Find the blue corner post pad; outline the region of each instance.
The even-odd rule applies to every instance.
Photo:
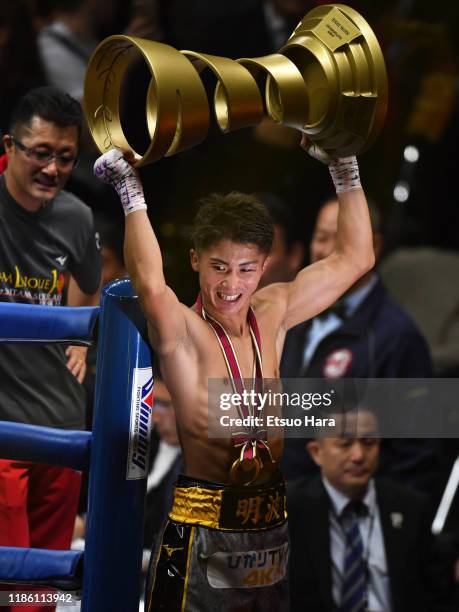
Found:
[[[99,307],[56,307],[4,302],[0,302],[0,342],[13,343],[29,342],[46,343],[67,343],[85,345],[91,345],[95,326],[99,312]]]

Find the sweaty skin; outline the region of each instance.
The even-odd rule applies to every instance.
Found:
[[[224,414],[237,419],[238,415],[235,408],[222,412],[219,403],[219,397],[208,397],[208,379],[228,379],[228,373],[222,353],[213,331],[197,312],[195,304],[191,309],[183,307],[189,334],[188,346],[184,351],[178,350],[161,358],[161,368],[167,385],[171,392],[177,417],[178,428],[188,475],[218,482],[228,482],[230,467],[241,451],[234,448],[230,435],[231,429],[225,428],[226,438],[208,438],[208,414],[218,417]],[[207,267],[203,275],[201,271],[203,300],[206,311],[223,325],[233,344],[244,379],[251,380],[255,356],[246,316],[248,302],[252,305],[256,315],[261,337],[264,378],[274,379],[279,377],[279,362],[286,331],[280,327],[281,321],[277,309],[261,291],[251,296],[258,283],[266,257],[253,245],[238,245],[225,239],[200,256],[200,265]],[[282,452],[282,439],[269,437],[269,444],[273,459],[279,460]],[[225,303],[219,296],[220,292],[230,295],[242,294],[236,303]],[[213,259],[229,263],[221,270],[211,271]],[[269,473],[260,474],[259,483],[269,478]],[[231,393],[232,389],[229,382],[224,392]],[[248,266],[239,265],[248,261],[255,262]],[[149,339],[155,344],[154,330]]]
[[[333,303],[363,274],[374,265],[370,222],[364,192],[359,188],[338,195],[340,206],[338,235],[335,249],[328,257],[301,270],[293,282],[273,284],[256,291],[267,260],[255,245],[222,240],[202,252],[191,251],[191,266],[198,273],[204,309],[224,327],[234,346],[244,379],[252,378],[254,355],[247,319],[249,304],[254,308],[261,336],[264,379],[279,378],[279,364],[286,332],[290,328],[316,315]],[[119,191],[126,214],[125,233],[125,262],[148,323],[149,336],[153,349],[159,358],[162,375],[171,395],[177,418],[178,430],[185,461],[185,473],[190,476],[221,483],[230,483],[230,468],[240,452],[233,447],[230,430],[224,438],[211,438],[208,434],[208,421],[223,414],[216,398],[208,397],[208,379],[227,379],[228,375],[224,359],[213,331],[196,311],[196,305],[190,308],[181,303],[165,282],[160,249],[146,210],[134,206],[124,190],[127,162],[111,151],[100,158],[96,164],[96,174],[116,187],[123,186]],[[269,440],[273,458],[278,460],[282,452],[281,437]],[[138,199],[140,183],[134,169],[130,168],[131,176],[136,178],[134,199]],[[256,483],[266,481],[270,475],[261,473]],[[98,173],[97,164],[103,164],[102,171]],[[118,173],[117,164],[123,164]]]

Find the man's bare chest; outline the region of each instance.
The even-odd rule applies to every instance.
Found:
[[[243,379],[248,381],[254,378],[255,373],[257,356],[254,342],[250,337],[246,338],[235,338],[229,336],[231,348],[229,352],[234,355]],[[207,373],[207,378],[227,378],[229,375],[229,358],[228,351],[224,350],[216,338],[209,338],[205,352],[203,356],[203,371]],[[266,336],[260,342],[261,367],[263,378],[277,378],[279,375],[279,363],[274,338]]]

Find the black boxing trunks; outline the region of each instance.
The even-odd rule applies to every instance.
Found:
[[[176,484],[173,507],[154,556],[152,586],[146,598],[146,612],[166,611],[207,612],[253,611],[266,612],[280,612],[288,609],[288,589],[287,568],[289,549],[285,502],[285,486],[281,476],[263,485],[242,486],[222,485],[180,475]]]

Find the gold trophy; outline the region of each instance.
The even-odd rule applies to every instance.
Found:
[[[383,56],[377,40],[370,27],[358,12],[344,5],[324,5],[314,9],[307,14],[278,53],[256,58],[231,59],[190,51],[179,51],[166,44],[122,35],[111,36],[100,43],[89,62],[85,83],[85,112],[92,136],[101,154],[114,147],[131,152],[138,167],[192,147],[205,139],[210,122],[210,107],[213,106],[217,123],[224,133],[256,124],[267,114],[275,122],[298,129],[334,157],[361,153],[371,145],[381,129],[387,106],[387,78]],[[146,100],[146,114],[150,143],[143,155],[134,151],[124,135],[120,119],[119,104],[123,78],[129,65],[139,53],[150,68],[151,77]],[[213,103],[209,101],[199,73],[210,68],[217,80]]]

